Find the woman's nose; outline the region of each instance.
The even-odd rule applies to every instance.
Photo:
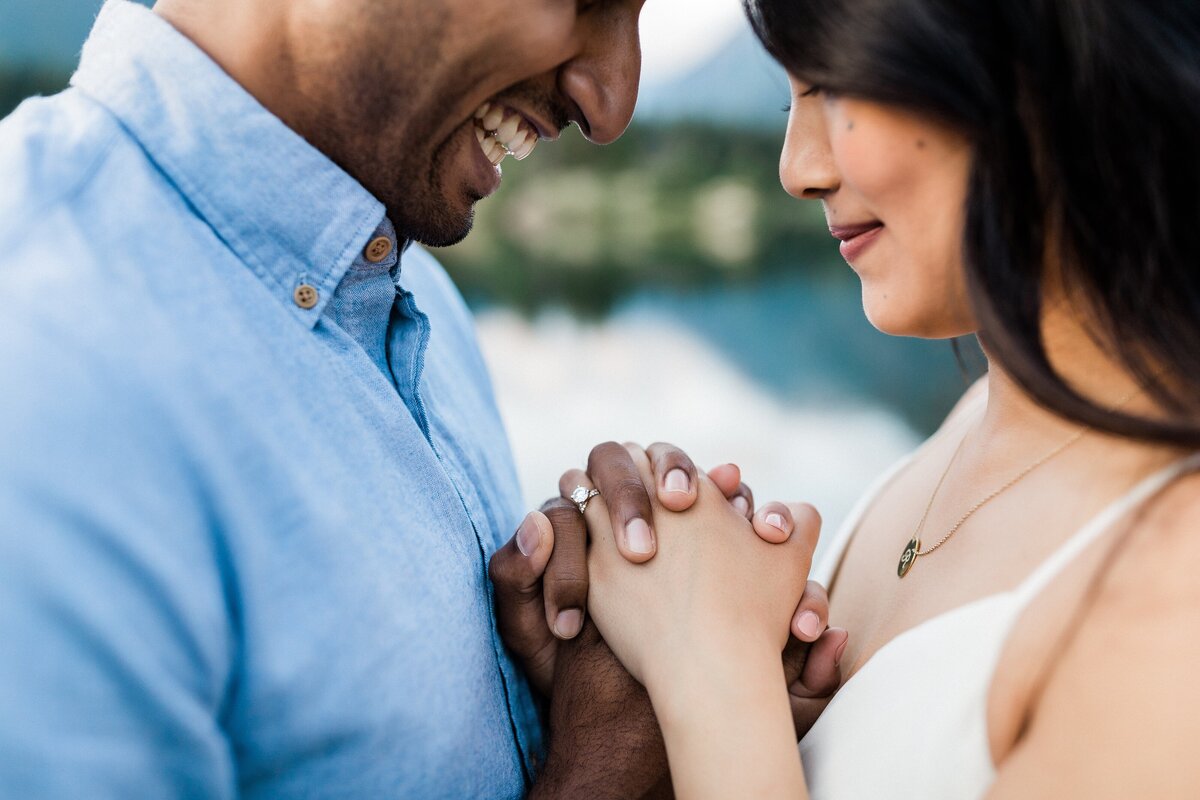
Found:
[[[799,199],[823,199],[837,190],[840,184],[840,179],[829,144],[828,133],[818,99],[817,103],[805,102],[802,110],[794,107],[789,117],[788,129],[781,155],[779,168],[781,184],[789,194]]]

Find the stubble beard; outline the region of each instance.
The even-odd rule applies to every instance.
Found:
[[[447,246],[461,241],[471,231],[475,198],[467,187],[448,185],[455,133],[435,142],[438,132],[454,114],[453,103],[439,100],[454,94],[443,87],[439,92],[421,83],[421,76],[433,74],[443,55],[439,37],[422,37],[418,46],[394,42],[385,33],[395,20],[386,14],[377,20],[360,19],[360,33],[353,42],[320,63],[299,91],[306,97],[297,110],[301,118],[288,123],[381,201],[400,238],[432,246]],[[445,13],[434,4],[419,4],[421,19],[411,21],[414,30],[439,30]],[[366,58],[363,53],[386,53],[384,57]]]

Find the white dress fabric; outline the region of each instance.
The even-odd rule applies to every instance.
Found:
[[[984,597],[922,622],[883,645],[842,687],[799,745],[810,793],[815,800],[966,800],[983,797],[996,778],[988,737],[987,706],[994,670],[1019,614],[1060,571],[1117,521],[1184,473],[1200,468],[1200,454],[1193,455],[1147,478],[1095,516],[1014,589]],[[912,460],[912,456],[893,468],[870,489],[835,537],[813,576],[827,585],[864,513],[890,479]]]

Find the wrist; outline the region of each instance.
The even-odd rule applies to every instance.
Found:
[[[715,713],[725,713],[772,698],[785,686],[781,655],[772,644],[745,638],[722,645],[714,644],[683,652],[677,657],[664,657],[653,666],[647,665],[646,686],[659,721],[666,733],[667,726],[675,724],[687,725],[706,710]]]
[[[677,676],[675,680],[657,683],[650,693],[663,733],[675,791],[681,796],[726,796],[806,797],[781,657],[750,653],[730,667],[728,658]]]

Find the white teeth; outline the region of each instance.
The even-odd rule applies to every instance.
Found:
[[[522,120],[519,115],[513,114],[505,117],[502,122],[496,130],[496,136],[499,141],[503,143],[511,142],[515,139],[518,129],[521,124]]]
[[[498,129],[504,117],[504,109],[498,105],[491,107],[482,120],[482,126],[487,131],[494,131]]]
[[[503,144],[510,155],[515,155],[516,152],[524,146],[528,137],[526,131],[518,130],[511,138],[503,139],[497,132],[497,139]]]
[[[539,141],[539,136],[522,115],[490,100],[479,107],[474,116],[476,122],[475,129],[476,137],[485,155],[493,165],[498,165],[508,154],[519,160],[523,160],[531,154]]]
[[[490,138],[486,144],[487,148],[485,154],[490,162],[495,166],[499,165],[502,160],[506,157],[507,153],[503,146],[493,138]]]
[[[518,161],[522,161],[528,157],[533,151],[537,145],[538,139],[535,135],[529,135],[524,143],[513,151],[513,155]]]

